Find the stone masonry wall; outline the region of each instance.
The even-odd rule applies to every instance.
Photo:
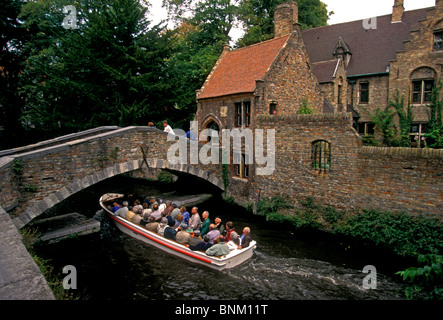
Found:
[[[339,208],[352,209],[372,208],[381,210],[400,211],[443,217],[442,205],[443,191],[443,150],[362,147],[361,138],[352,127],[350,114],[346,113],[331,114],[284,116],[258,116],[256,126],[265,129],[276,128],[276,168],[274,174],[267,176],[255,176],[249,198],[242,201],[256,202],[258,193],[261,198],[284,194],[288,195],[296,203],[308,197],[312,197],[319,203]],[[331,167],[325,174],[313,170],[311,161],[312,143],[317,140],[325,140],[331,144]]]

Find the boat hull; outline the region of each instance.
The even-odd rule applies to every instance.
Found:
[[[204,252],[197,251],[193,251],[183,245],[171,240],[167,239],[156,233],[147,230],[143,227],[118,216],[116,216],[106,207],[104,199],[111,199],[105,195],[100,198],[100,204],[110,219],[112,219],[119,230],[128,235],[175,256],[182,258],[191,262],[206,266],[213,269],[220,270],[236,267],[253,256],[253,251],[256,247],[256,242],[252,241],[248,248],[232,250],[228,255],[221,257],[214,257],[206,255]]]

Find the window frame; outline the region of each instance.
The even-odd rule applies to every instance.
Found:
[[[443,30],[435,30],[433,34],[433,51],[443,51]],[[439,40],[438,38],[439,36]]]
[[[331,143],[325,140],[316,140],[311,143],[311,166],[312,170],[320,173],[324,173],[328,172],[331,168]]]
[[[251,123],[251,115],[252,105],[250,100],[245,100],[247,101],[236,102],[234,103],[235,113],[235,127],[240,128],[246,128],[250,127]]]
[[[412,104],[419,105],[427,104],[432,102],[432,94],[433,90],[435,87],[435,79],[431,79],[427,78],[429,79],[412,79],[411,82],[411,98]],[[432,81],[432,85],[431,90],[426,90],[426,84]],[[416,91],[415,84],[419,84],[420,89]],[[419,95],[419,99],[415,99],[414,95]],[[427,97],[429,94],[430,98],[428,100]]]
[[[359,104],[369,104],[369,82],[365,81],[359,83]],[[366,101],[363,101],[362,99],[363,95],[363,91],[364,93],[365,91]],[[367,88],[363,90],[362,87],[362,85],[367,85]]]

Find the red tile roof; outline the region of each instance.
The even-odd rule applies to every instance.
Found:
[[[286,43],[289,36],[286,36],[269,40],[253,45],[228,52],[224,58],[220,62],[213,73],[208,79],[197,99],[202,99],[242,93],[246,93],[253,92],[256,84],[255,81],[263,78],[272,63]]]

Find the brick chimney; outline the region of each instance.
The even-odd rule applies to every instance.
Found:
[[[293,1],[288,2],[284,3],[277,6],[274,13],[274,36],[275,38],[283,36],[288,35],[293,31],[298,24],[298,7],[297,3]]]
[[[404,11],[404,0],[396,0],[394,1],[392,17],[391,23],[401,22]]]

